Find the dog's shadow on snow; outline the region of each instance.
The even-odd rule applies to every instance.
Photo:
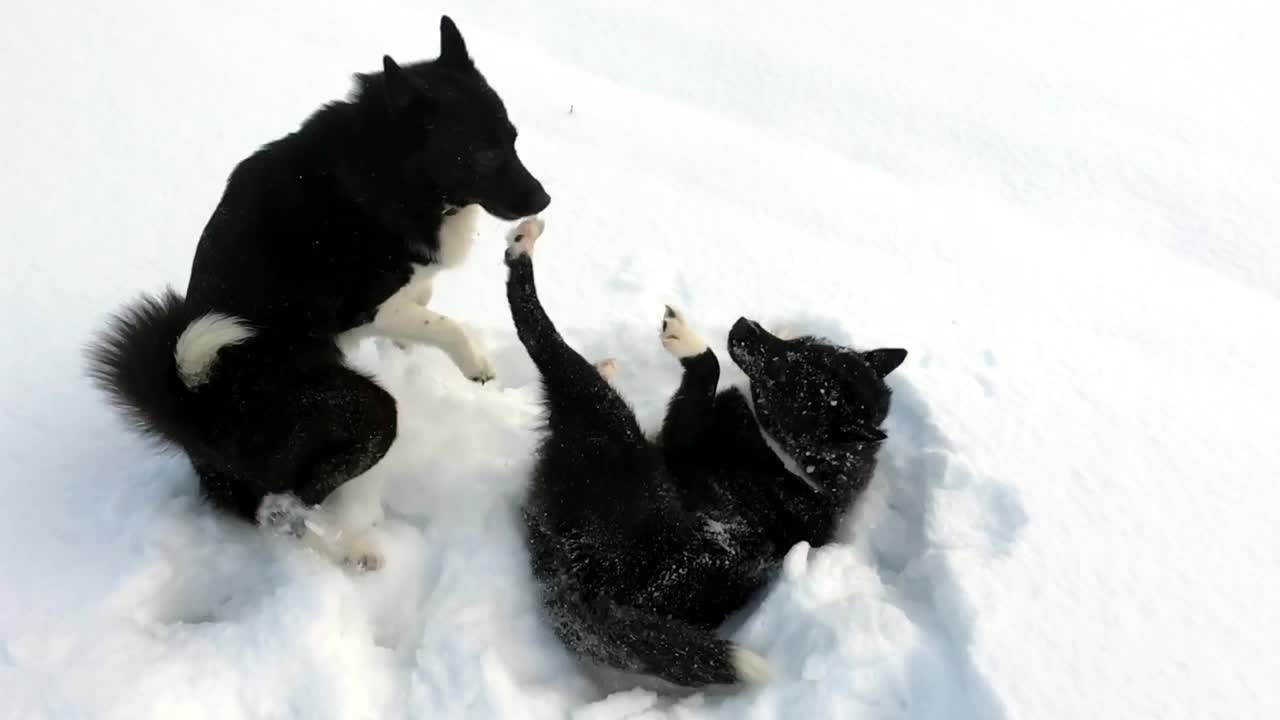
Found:
[[[929,625],[945,642],[933,651],[916,653],[908,668],[911,686],[936,684],[939,663],[950,665],[954,680],[970,705],[968,715],[953,707],[938,716],[997,720],[1007,717],[1006,710],[970,653],[977,613],[964,589],[963,571],[952,563],[955,555],[971,555],[988,562],[1004,556],[1027,520],[1015,489],[979,472],[951,443],[933,419],[926,398],[908,380],[894,382],[895,405],[888,431],[892,440],[885,449],[872,492],[880,495],[880,507],[873,497],[866,508],[855,514],[850,530],[855,542],[865,533],[883,583],[901,593],[904,608],[920,625]],[[880,524],[860,532],[857,519],[880,511]]]
[[[923,642],[908,662],[906,683],[909,694],[944,683],[954,684],[952,689],[920,695],[947,696],[969,706],[967,712],[949,702],[934,707],[925,717],[1000,719],[1008,717],[1003,705],[970,654],[976,616],[953,558],[964,557],[993,561],[1005,556],[1027,519],[1015,488],[980,471],[972,459],[953,443],[936,419],[926,395],[912,382],[913,364],[909,361],[888,379],[894,392],[891,412],[885,426],[889,439],[880,453],[876,476],[846,523],[844,539],[871,557],[882,582],[912,621],[941,642]],[[791,318],[785,325],[865,349],[835,321],[812,315]]]

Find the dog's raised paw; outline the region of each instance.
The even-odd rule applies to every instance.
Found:
[[[701,336],[689,328],[682,313],[668,304],[665,308],[660,336],[664,348],[677,359],[683,359],[699,355],[707,350],[708,346]]]
[[[510,230],[507,236],[507,243],[506,258],[508,262],[520,257],[531,255],[535,244],[545,228],[545,221],[535,216],[523,220]]]

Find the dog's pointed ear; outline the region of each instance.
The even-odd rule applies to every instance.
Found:
[[[900,366],[907,356],[907,350],[899,348],[882,348],[862,353],[862,357],[873,369],[879,377],[884,378],[895,369]]]
[[[384,95],[388,108],[393,111],[400,111],[408,107],[421,92],[400,66],[388,55],[383,56],[383,77]]]
[[[472,60],[469,55],[465,42],[458,28],[449,16],[441,16],[440,29],[440,63],[458,66],[472,66]]]

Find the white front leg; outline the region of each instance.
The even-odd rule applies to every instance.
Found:
[[[469,379],[483,383],[495,378],[495,371],[487,356],[455,320],[421,306],[408,297],[397,295],[390,299],[379,308],[372,324],[374,334],[385,336],[394,340],[427,344],[440,348]]]

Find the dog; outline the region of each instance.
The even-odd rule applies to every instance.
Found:
[[[384,456],[397,434],[397,402],[374,380],[344,364],[345,352],[369,335],[440,347],[467,377],[481,384],[495,378],[492,363],[455,320],[428,309],[434,275],[463,262],[469,251],[480,210],[510,221],[545,210],[551,198],[515,152],[516,131],[499,96],[477,69],[455,24],[446,16],[441,19],[439,58],[402,67],[384,55],[382,72],[356,75],[352,95],[320,108],[294,132],[263,147],[235,167],[197,245],[185,297],[171,290],[126,306],[89,345],[89,375],[143,434],[182,451],[192,460],[204,498],[236,516],[302,536],[317,547],[333,546],[334,557],[370,568],[379,558],[352,533],[323,525],[311,510],[346,482],[368,470]]]
[[[591,665],[688,688],[756,682],[770,676],[768,664],[759,654],[720,638],[715,631],[770,581],[787,551],[801,540],[817,546],[831,541],[843,517],[871,479],[892,394],[884,379],[906,359],[906,350],[889,348],[860,352],[809,336],[784,341],[746,317],[736,321],[727,337],[730,356],[748,377],[749,389],[717,390],[720,370],[717,357],[679,311],[668,306],[662,316],[661,343],[681,364],[684,373],[655,439],[647,438],[627,403],[609,382],[617,361],[590,363],[566,344],[541,305],[535,287],[532,251],[544,225],[536,218],[523,221],[509,233],[505,261],[508,268],[507,296],[517,335],[541,374],[546,425],[523,510],[531,565],[551,627],[571,652]]]

